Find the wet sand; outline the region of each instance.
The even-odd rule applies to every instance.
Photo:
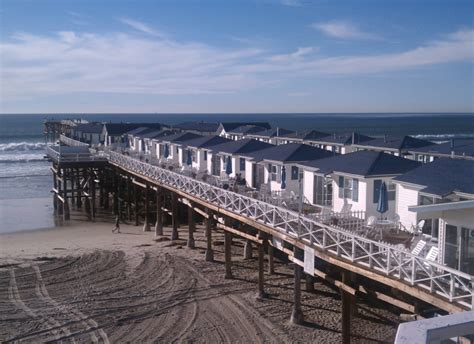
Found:
[[[338,290],[320,281],[315,284],[315,292],[302,291],[302,306],[306,323],[304,327],[289,324],[293,294],[292,268],[278,261],[275,265],[276,274],[265,276],[265,288],[270,297],[262,301],[257,301],[257,264],[255,248],[252,260],[243,260],[243,241],[233,239],[233,280],[224,280],[223,232],[214,232],[213,239],[216,263],[204,262],[205,243],[202,225],[197,227],[195,250],[187,249],[184,240],[169,241],[171,230],[166,228],[164,237],[156,238],[152,232],[143,233],[140,227],[122,225],[122,234],[112,234],[113,223],[72,222],[63,227],[37,231],[0,235],[0,341],[42,342],[60,340],[67,342],[230,342],[243,343],[266,342],[302,342],[337,343],[341,341],[340,327],[341,305]],[[352,320],[352,338],[355,343],[393,342],[398,322],[398,314],[389,310],[387,305],[372,305],[360,300],[359,315]],[[180,237],[187,238],[187,228],[180,228]]]

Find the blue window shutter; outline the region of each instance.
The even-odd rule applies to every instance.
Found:
[[[339,176],[339,182],[338,180],[339,190],[339,198],[343,198],[344,196],[344,178],[343,176]]]
[[[352,179],[352,200],[356,202],[358,202],[358,195],[359,187],[359,183],[358,179]]]
[[[378,203],[379,199],[381,184],[382,184],[382,180],[374,180],[373,198],[373,203]]]

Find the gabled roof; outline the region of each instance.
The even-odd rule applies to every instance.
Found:
[[[317,139],[321,137],[325,137],[329,135],[330,134],[322,132],[315,130],[308,130],[310,131],[293,132],[295,133],[288,134],[284,136],[286,138],[296,140],[312,140]]]
[[[298,162],[320,159],[334,156],[334,153],[332,152],[308,145],[297,143],[290,143],[288,144],[284,144],[271,147],[248,155],[257,161],[265,160],[281,162],[281,163]]]
[[[251,125],[261,127],[266,129],[270,129],[271,125],[267,122],[221,122],[219,126],[220,127],[221,127],[227,132],[241,126],[247,125]]]
[[[249,134],[250,137],[262,137],[267,138],[276,137],[280,137],[285,136],[289,134],[293,134],[294,132],[295,131],[286,129],[282,128],[271,128],[273,129],[268,129]]]
[[[165,137],[176,134],[176,132],[172,130],[165,129],[160,131],[147,134],[146,133],[146,138],[153,139],[157,139]]]
[[[126,132],[125,134],[127,135],[138,136],[139,134],[143,134],[147,132],[153,131],[157,131],[156,130],[155,128],[142,127],[138,127],[138,128],[133,129]]]
[[[202,132],[216,132],[219,126],[219,123],[215,123],[199,121],[192,121],[188,122],[184,122],[173,126],[175,128],[182,130],[190,130]]]
[[[206,148],[210,147],[227,142],[231,142],[232,140],[217,135],[214,135],[210,136],[205,136],[186,141],[186,146],[190,147],[201,148]]]
[[[228,131],[227,132],[227,133],[232,134],[242,134],[242,135],[254,133],[259,132],[266,129],[266,128],[260,126],[250,125],[243,125]]]
[[[474,157],[474,139],[456,139],[452,141],[439,144],[435,144],[428,146],[423,147],[415,148],[410,151],[421,153],[428,153],[437,154],[450,155],[453,150],[454,154],[460,156],[467,156]]]
[[[431,163],[425,164],[403,175],[399,176],[393,179],[398,181],[418,185],[423,187],[420,191],[439,196],[446,196],[456,191],[469,194],[474,194],[474,161],[469,160],[441,158]]]
[[[223,143],[212,147],[212,151],[225,153],[232,154],[237,154],[244,155],[248,153],[261,150],[270,147],[274,147],[274,145],[260,141],[252,139],[245,139],[241,140],[233,141]]]
[[[115,136],[117,136],[122,135],[133,129],[143,127],[151,128],[160,129],[162,128],[162,124],[158,123],[105,123],[103,128],[107,131],[108,135]]]
[[[79,131],[83,133],[97,134],[101,134],[103,129],[103,124],[101,123],[87,123],[85,124],[79,124],[75,126],[74,130]]]
[[[333,143],[345,145],[351,145],[354,138],[354,144],[358,144],[369,141],[374,140],[374,138],[355,132],[353,133],[340,133],[326,136],[322,137],[312,140],[312,141],[316,142],[327,143]]]
[[[400,150],[428,146],[433,144],[433,142],[409,136],[386,136],[382,138],[378,138],[358,144],[358,145],[366,147],[372,147],[392,149]]]
[[[357,151],[359,152],[349,153],[315,161],[309,161],[301,163],[301,165],[314,169],[323,174],[327,174],[335,172],[339,172],[368,177],[369,176],[396,175],[402,174],[415,168],[422,164],[416,161],[407,159],[382,152],[366,151]]]
[[[177,143],[181,143],[197,138],[201,137],[203,136],[194,133],[186,132],[181,132],[183,133],[179,133],[167,136],[162,137],[162,141],[166,142]]]

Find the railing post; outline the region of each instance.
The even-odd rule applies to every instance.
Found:
[[[373,267],[373,255],[374,251],[373,242],[370,242],[369,245],[369,268],[372,269]]]
[[[449,274],[450,278],[450,284],[449,301],[451,302],[453,301],[453,297],[455,293],[455,281],[454,277],[452,273]]]

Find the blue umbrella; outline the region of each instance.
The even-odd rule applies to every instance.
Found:
[[[232,159],[229,155],[227,158],[226,165],[225,173],[226,172],[229,176],[232,172]]]
[[[388,211],[388,202],[387,187],[385,183],[386,182],[382,182],[379,193],[379,198],[377,206],[377,211],[382,214]]]
[[[169,154],[169,148],[167,144],[165,144],[164,149],[164,157],[167,158],[168,158]]]
[[[281,189],[285,189],[286,187],[286,168],[287,167],[283,166],[281,172]]]
[[[191,150],[187,150],[187,165],[192,165],[192,154]]]

